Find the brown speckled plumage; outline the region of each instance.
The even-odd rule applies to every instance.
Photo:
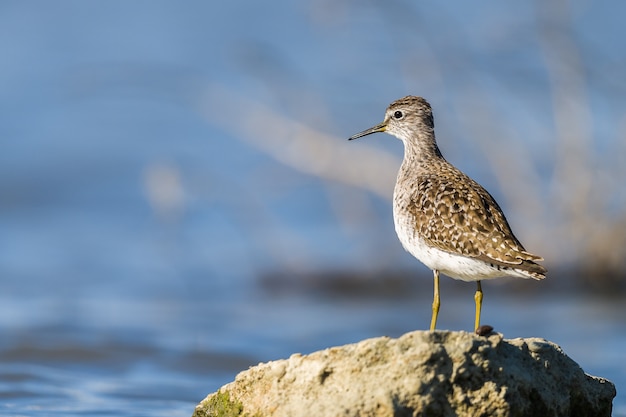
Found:
[[[354,139],[376,132],[387,132],[402,140],[405,147],[405,154],[398,176],[393,199],[393,209],[396,232],[405,249],[433,270],[435,274],[435,297],[438,304],[438,273],[441,272],[453,278],[478,282],[477,296],[482,300],[480,280],[507,276],[540,279],[545,277],[546,269],[537,262],[544,259],[528,252],[514,235],[499,205],[484,188],[445,160],[436,144],[431,106],[422,97],[408,96],[392,103],[387,109],[384,122],[349,138]],[[479,301],[477,297],[477,327],[480,313]],[[436,321],[435,302],[433,308],[434,314],[431,329]]]
[[[543,258],[527,252],[519,241],[513,234],[507,221],[496,201],[484,188],[454,167],[442,158],[437,158],[420,164],[421,168],[415,179],[413,170],[403,166],[398,178],[398,185],[394,194],[394,212],[398,216],[408,216],[415,225],[414,233],[431,246],[447,252],[473,258],[498,266],[526,271],[534,278],[544,278],[545,268],[535,263]],[[403,186],[410,183],[409,187]]]

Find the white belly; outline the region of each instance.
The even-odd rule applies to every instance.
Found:
[[[474,281],[490,279],[508,276],[526,278],[530,278],[529,275],[511,268],[500,267],[477,259],[454,254],[427,245],[424,241],[419,238],[415,232],[414,226],[408,218],[401,219],[394,215],[395,228],[400,241],[405,249],[416,258],[432,270],[437,270],[441,273],[452,278],[465,281]]]

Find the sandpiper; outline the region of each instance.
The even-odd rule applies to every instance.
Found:
[[[439,280],[440,273],[455,279],[478,282],[475,297],[475,330],[479,329],[483,294],[480,281],[507,276],[539,280],[545,278],[546,268],[535,262],[542,261],[542,257],[527,252],[513,233],[500,207],[491,195],[480,185],[444,159],[436,143],[431,105],[423,97],[407,96],[391,103],[387,109],[382,123],[354,135],[349,140],[356,139],[376,132],[386,132],[400,139],[404,145],[404,157],[398,175],[393,196],[393,213],[396,233],[404,248],[434,272],[434,296],[430,331],[435,329],[440,305]]]

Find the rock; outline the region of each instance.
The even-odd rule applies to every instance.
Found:
[[[463,332],[437,331],[414,331],[395,339],[384,337],[365,340],[358,343],[326,349],[307,355],[294,354],[288,359],[260,364],[240,373],[235,380],[209,396],[196,407],[193,417],[222,416],[395,416],[610,416],[616,391],[614,385],[608,380],[588,375],[554,343],[538,338],[504,340],[501,334],[494,333],[484,336]]]

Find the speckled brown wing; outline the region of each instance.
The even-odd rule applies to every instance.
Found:
[[[478,259],[496,265],[528,271],[536,280],[545,277],[546,268],[534,262],[543,259],[526,251],[522,245],[513,234],[507,221],[498,204],[483,187],[449,164],[444,164],[433,174],[426,173],[418,176],[411,198],[413,207],[407,207],[415,217],[417,232],[426,243],[444,251]]]

